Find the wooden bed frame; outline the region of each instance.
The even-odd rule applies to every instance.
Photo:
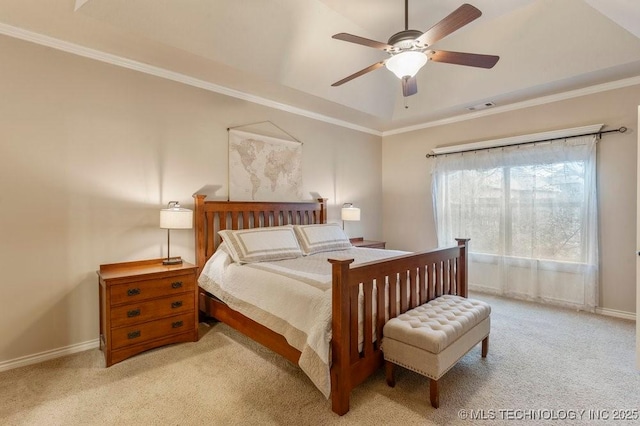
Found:
[[[329,260],[332,265],[332,337],[331,391],[332,410],[341,416],[349,411],[350,391],[383,365],[383,356],[378,343],[382,340],[372,338],[375,325],[375,336],[381,336],[386,317],[393,318],[442,294],[454,294],[466,297],[468,260],[466,253],[467,239],[457,239],[458,245],[453,247],[395,257],[391,259],[350,266],[353,260]],[[241,229],[292,224],[315,224],[326,223],[326,199],[319,199],[314,202],[255,202],[205,201],[205,195],[195,195],[195,224],[196,258],[199,273],[220,243],[219,229]],[[201,288],[199,294],[199,308],[202,315],[214,318],[225,323],[298,365],[301,352],[289,345],[283,336],[233,310]],[[367,337],[359,351],[358,332],[358,295],[360,291],[364,292],[364,325],[363,336]],[[379,283],[386,281],[397,284],[388,288],[401,290],[388,292],[389,307],[385,307],[385,294],[380,290],[374,302],[374,281]],[[373,313],[375,309],[377,313],[374,324]]]

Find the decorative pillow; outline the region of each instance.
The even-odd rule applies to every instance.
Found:
[[[315,225],[295,225],[294,229],[303,252],[306,255],[327,251],[347,249],[353,247],[344,231],[336,224],[317,224]]]
[[[239,230],[224,230],[218,232],[226,244],[228,250],[235,262],[244,263],[252,263],[266,261],[271,261],[294,258],[302,256],[302,253],[293,229],[291,225],[283,226],[258,228]]]

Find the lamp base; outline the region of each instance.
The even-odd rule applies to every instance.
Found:
[[[184,263],[182,262],[184,261],[180,258],[182,257],[175,257],[171,258],[168,258],[162,261],[163,265],[176,265]]]

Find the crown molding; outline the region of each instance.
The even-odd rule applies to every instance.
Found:
[[[497,107],[415,125],[386,131],[380,131],[279,102],[229,88],[179,73],[87,47],[6,24],[0,22],[0,34],[8,36],[99,61],[199,88],[305,117],[376,136],[385,137],[433,127],[451,124],[483,117],[551,103],[587,95],[608,91],[640,84],[640,76],[596,85]],[[76,0],[76,7],[82,7],[86,1]]]
[[[38,33],[2,23],[0,23],[0,34],[30,42],[80,56],[173,81],[261,105],[335,125],[378,136],[382,136],[382,132],[300,108],[222,86],[183,74],[133,60],[48,36]]]
[[[421,124],[382,132],[383,137],[410,132],[427,128],[450,124],[478,118],[517,110],[551,103],[583,96],[627,87],[640,84],[640,76],[637,76],[574,90],[546,96],[480,111],[443,119],[428,122]]]

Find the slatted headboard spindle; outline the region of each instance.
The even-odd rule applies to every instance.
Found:
[[[217,201],[205,201],[206,195],[194,194],[195,201],[196,261],[200,272],[206,262],[213,254],[221,241],[217,231],[228,229],[232,230],[257,228],[262,227],[302,224],[317,224],[326,223],[327,217],[326,198],[319,198],[315,201],[287,202],[275,202]]]

